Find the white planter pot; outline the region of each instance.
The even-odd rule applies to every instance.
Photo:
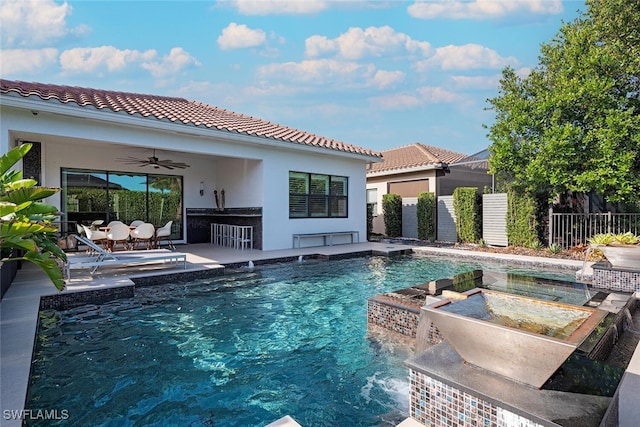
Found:
[[[593,246],[601,251],[614,268],[624,268],[640,270],[640,245],[617,246],[597,245]]]

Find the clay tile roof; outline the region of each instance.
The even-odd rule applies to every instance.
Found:
[[[27,97],[38,97],[43,101],[77,105],[84,108],[91,108],[153,119],[173,122],[269,139],[275,143],[282,141],[375,157],[382,157],[379,152],[335,140],[220,108],[182,98],[151,95],[57,85],[25,82],[0,79],[0,94]]]
[[[372,163],[367,173],[382,172],[415,168],[417,169],[427,167],[442,168],[443,163],[448,164],[453,163],[467,157],[467,155],[436,147],[420,143],[413,144],[399,147],[383,151],[383,162],[379,163]]]

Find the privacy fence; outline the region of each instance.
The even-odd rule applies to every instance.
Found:
[[[566,249],[586,243],[591,236],[600,233],[621,233],[629,231],[637,235],[640,234],[640,213],[593,213],[585,214],[563,213],[555,213],[549,211],[547,235],[548,245],[556,244]],[[487,245],[500,246],[508,246],[506,214],[508,198],[506,193],[484,194],[482,198],[482,239]],[[439,196],[436,202],[436,219],[437,241],[444,242],[456,242],[458,238],[455,223],[455,214],[453,204],[453,196]],[[416,198],[403,198],[402,229],[404,237],[417,237]]]

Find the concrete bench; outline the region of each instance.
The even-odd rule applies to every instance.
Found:
[[[352,242],[350,243],[359,242],[359,231],[338,231],[334,232],[312,233],[299,233],[293,234],[293,248],[301,248],[301,240],[304,238],[312,238],[323,237],[323,246],[333,246],[333,238],[336,236],[350,236]]]

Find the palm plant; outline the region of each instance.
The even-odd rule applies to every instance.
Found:
[[[58,229],[51,222],[60,216],[54,206],[41,202],[41,200],[61,191],[57,188],[39,187],[35,179],[23,179],[22,171],[10,170],[14,165],[25,156],[31,148],[31,144],[25,143],[11,150],[0,157],[0,262],[7,262],[23,260],[34,263],[44,271],[58,290],[63,290],[65,286],[62,271],[58,261],[66,262],[66,255],[56,242]]]

